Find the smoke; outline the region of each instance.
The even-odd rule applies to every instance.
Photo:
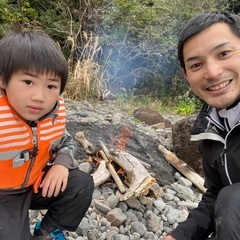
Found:
[[[130,93],[154,93],[164,91],[171,86],[171,82],[179,67],[177,62],[176,51],[173,47],[164,51],[162,47],[155,43],[137,42],[131,41],[126,43],[119,43],[115,45],[103,45],[103,54],[100,61],[101,63],[106,65],[106,72],[108,76],[108,88],[114,93],[120,93],[123,91]]]

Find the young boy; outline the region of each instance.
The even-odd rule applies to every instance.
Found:
[[[61,230],[75,231],[86,212],[91,202],[94,185],[91,176],[74,167],[74,142],[65,128],[66,120],[66,112],[63,100],[60,96],[66,85],[68,73],[68,65],[61,51],[51,38],[39,31],[20,31],[10,33],[0,40],[0,46],[0,239],[4,240],[57,239],[55,240],[66,239]],[[37,223],[33,237],[30,232],[29,221],[29,209],[44,209],[48,210],[42,221]]]

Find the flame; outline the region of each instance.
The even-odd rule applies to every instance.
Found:
[[[119,168],[117,171],[117,175],[118,174],[124,175],[125,173],[123,168]]]
[[[123,181],[127,178],[125,177],[127,177],[125,172],[123,168],[121,166],[116,172],[120,178],[122,182]]]
[[[93,161],[92,157],[90,156],[89,155],[87,161],[90,163],[94,162]]]
[[[119,142],[118,148],[122,151],[124,151],[126,148],[126,144],[129,138],[132,134],[133,131],[128,127],[127,126],[123,126],[121,130],[120,136],[118,138],[118,144]]]
[[[100,163],[100,161],[104,160],[102,159],[103,158],[99,156],[98,151],[95,156],[88,156],[87,162],[91,163],[94,167],[95,165],[95,168],[99,168],[98,167]]]

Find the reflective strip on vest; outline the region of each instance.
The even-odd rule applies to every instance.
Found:
[[[2,106],[1,108],[0,106],[0,123],[1,127],[0,132],[0,153],[12,151],[14,152],[20,150],[26,149],[26,146],[30,144],[30,135],[28,127],[24,125],[20,122],[16,120],[16,116],[12,113],[10,108],[6,106]],[[10,159],[12,157],[10,157],[6,159]]]
[[[22,149],[22,150],[11,151],[7,152],[0,152],[0,161],[3,160],[7,160],[17,158],[22,152],[26,151],[26,149]]]

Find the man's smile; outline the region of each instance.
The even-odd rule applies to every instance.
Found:
[[[224,88],[229,85],[232,80],[228,80],[226,81],[214,86],[208,87],[207,90],[212,91],[216,91]]]

